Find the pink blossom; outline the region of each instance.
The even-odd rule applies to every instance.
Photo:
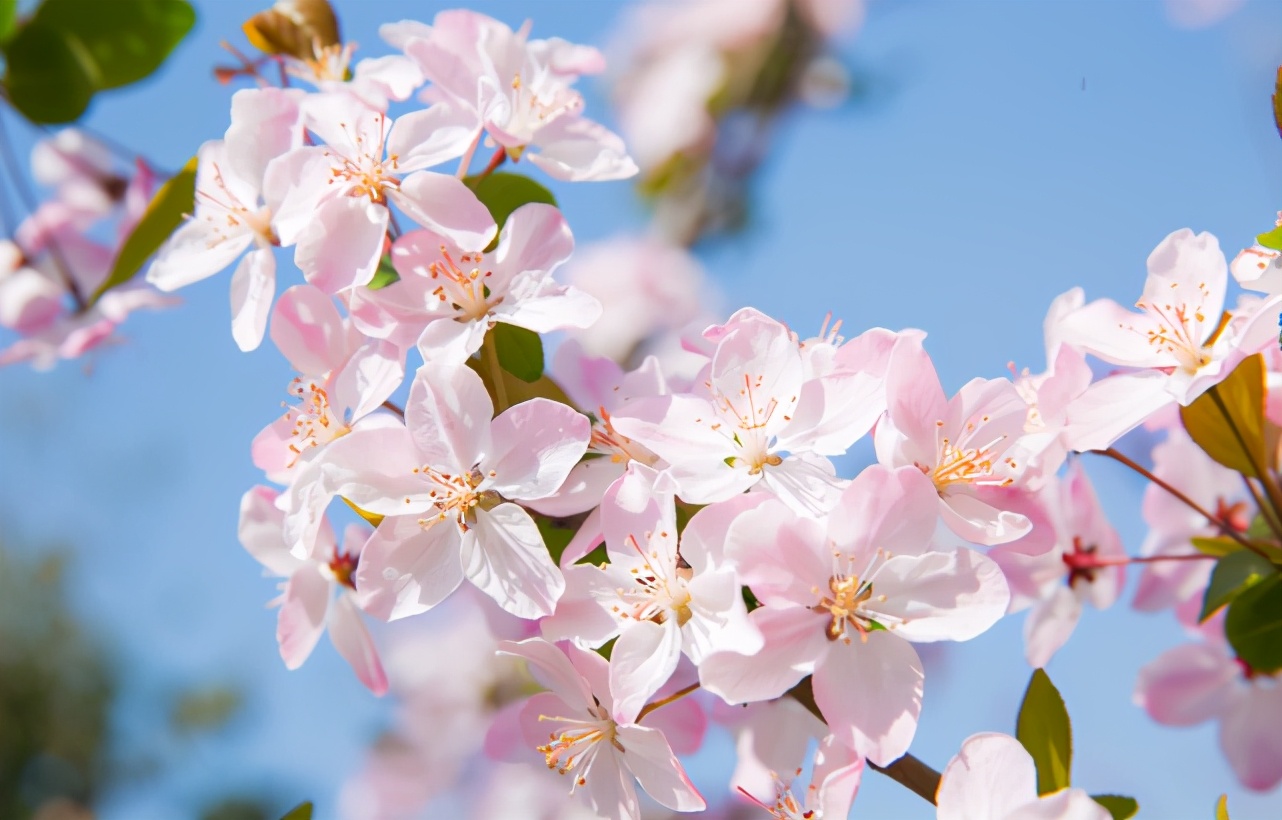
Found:
[[[1103,610],[1112,605],[1120,595],[1125,579],[1124,565],[1095,565],[1096,560],[1124,561],[1126,556],[1119,537],[1106,518],[1084,469],[1075,460],[1063,479],[1052,478],[1038,495],[1048,517],[1045,526],[1052,530],[1054,545],[1049,551],[1025,552],[1019,541],[996,547],[988,554],[1001,568],[1011,589],[1011,613],[1031,607],[1024,629],[1026,659],[1033,667],[1043,667],[1070,636],[1080,618],[1084,602]]]
[[[1271,789],[1282,781],[1282,676],[1257,672],[1235,657],[1223,634],[1223,615],[1208,621],[1198,630],[1203,640],[1170,649],[1141,669],[1134,694],[1135,703],[1144,708],[1154,720],[1165,725],[1186,726],[1213,720],[1219,721],[1219,744],[1236,776],[1248,788],[1262,791]]]
[[[639,819],[640,810],[633,779],[658,803],[675,811],[700,811],[706,803],[690,781],[661,730],[637,722],[640,709],[652,692],[636,692],[623,685],[624,681],[611,675],[608,664],[600,655],[567,645],[557,646],[538,638],[500,644],[500,651],[526,659],[536,679],[550,690],[530,698],[520,712],[519,727],[525,744],[543,754],[548,769],[572,778],[571,792],[584,787],[594,809],[605,817]],[[506,752],[505,747],[515,739],[507,726],[496,724],[485,744],[492,756]]]
[[[562,575],[552,561],[533,519],[515,502],[552,495],[585,451],[590,432],[587,419],[566,406],[542,398],[523,402],[492,419],[493,406],[480,377],[466,367],[423,367],[416,373],[406,410],[406,427],[395,426],[356,431],[335,441],[300,469],[290,490],[290,531],[292,543],[304,543],[330,498],[339,494],[367,511],[386,516],[367,546],[357,579],[370,613],[391,619],[422,612],[443,601],[466,577],[511,613],[528,619],[550,614],[565,585]]]
[[[617,637],[611,656],[610,672],[614,689],[636,693],[653,692],[670,678],[683,652],[697,665],[719,648],[750,654],[761,647],[760,635],[750,627],[737,575],[721,549],[724,532],[737,515],[766,498],[744,496],[704,508],[691,518],[679,540],[672,483],[663,474],[635,462],[606,494],[601,506],[601,519],[609,562],[599,566],[577,565],[565,568],[567,589],[553,617],[544,621],[544,637],[570,639],[586,646],[599,646]]]
[[[262,202],[263,177],[270,161],[302,143],[299,107],[301,92],[276,89],[245,89],[233,96],[232,120],[225,139],[206,142],[198,153],[195,213],[163,244],[147,273],[147,281],[164,291],[171,291],[216,274],[240,258],[232,279],[232,328],[234,340],[243,351],[253,350],[261,343],[275,291],[276,266],[273,246],[281,244],[275,229],[273,210]]]
[[[288,391],[294,403],[282,417],[259,433],[252,442],[253,463],[275,480],[287,481],[289,470],[302,458],[309,457],[320,447],[347,434],[382,405],[401,384],[405,370],[404,356],[392,343],[366,339],[340,316],[330,297],[311,285],[292,286],[276,301],[270,337],[300,375],[291,381]]]
[[[383,27],[382,36],[402,48],[433,84],[429,93],[440,120],[451,123],[449,157],[470,156],[484,131],[516,161],[528,155],[531,162],[555,178],[573,181],[623,179],[638,171],[620,138],[599,124],[582,117],[583,97],[571,87],[580,74],[600,72],[605,62],[597,50],[559,40],[528,40],[528,25],[515,32],[501,22],[469,10],[451,10],[437,13],[432,26],[402,23]]]
[[[468,187],[454,177],[422,170],[449,158],[443,152],[429,111],[414,111],[394,121],[348,96],[327,94],[310,97],[301,104],[305,126],[325,143],[321,146],[302,146],[275,159],[264,179],[264,195],[272,209],[275,228],[282,244],[297,244],[295,262],[311,283],[332,294],[369,283],[382,256],[389,219],[390,202],[419,224],[447,234],[466,245],[486,246],[497,231],[489,213]]]
[[[1102,449],[1164,407],[1174,402],[1184,406],[1227,376],[1242,358],[1261,349],[1276,333],[1276,313],[1272,301],[1255,305],[1251,316],[1225,314],[1224,309],[1228,265],[1213,235],[1181,229],[1167,236],[1148,257],[1148,277],[1135,313],[1108,299],[1096,300],[1062,318],[1062,340],[1107,362],[1135,370],[1108,376],[1092,386],[1069,407],[1071,447],[1078,450]]]
[[[1111,814],[1080,788],[1066,788],[1039,797],[1037,789],[1037,775],[1033,759],[1017,739],[1000,733],[986,732],[970,736],[963,742],[960,752],[950,760],[943,772],[936,799],[938,820],[1077,820],[1109,820]]]
[[[812,674],[815,699],[832,732],[856,752],[883,766],[905,753],[913,737],[921,704],[923,670],[910,641],[966,640],[980,634],[1001,617],[1010,596],[997,564],[968,548],[949,552],[926,551],[935,525],[936,494],[930,482],[915,468],[888,469],[875,464],[859,475],[842,494],[839,504],[824,522],[793,514],[777,501],[770,500],[736,519],[726,535],[728,554],[738,562],[741,577],[763,605],[749,615],[764,637],[764,647],[752,656],[725,652],[714,653],[699,666],[703,686],[733,704],[779,697],[808,674]]]
[[[282,585],[282,596],[272,603],[279,606],[277,637],[282,657],[288,669],[298,669],[310,655],[321,634],[327,629],[334,646],[353,668],[361,682],[377,695],[385,694],[388,683],[375,646],[360,616],[353,579],[368,532],[367,528],[357,525],[348,527],[340,550],[327,520],[318,530],[317,541],[309,558],[301,559],[292,554],[282,532],[284,513],[275,506],[277,491],[258,485],[244,495],[241,505],[239,535],[243,547],[274,575],[288,579]]]
[[[591,325],[601,313],[596,299],[574,288],[556,284],[551,274],[573,252],[573,237],[561,213],[555,207],[534,202],[520,207],[508,217],[494,252],[485,252],[490,234],[467,238],[425,230],[406,233],[392,247],[392,260],[402,279],[386,288],[353,294],[350,300],[353,318],[363,331],[378,338],[389,338],[400,344],[416,341],[425,361],[459,365],[480,348],[487,331],[500,321],[542,333],[559,329]]]
[[[1014,385],[1006,379],[972,379],[951,399],[946,398],[933,364],[916,336],[895,348],[886,377],[887,418],[877,426],[875,440],[878,461],[890,467],[912,465],[933,481],[938,497],[938,515],[955,534],[972,543],[991,545],[1013,540],[1028,532],[1030,525],[1026,517],[1002,507],[1003,488],[1016,486],[1026,466],[1020,446],[1029,409]]]

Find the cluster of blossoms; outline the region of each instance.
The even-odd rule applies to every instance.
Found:
[[[134,310],[163,308],[177,302],[142,283],[131,283],[99,293],[126,238],[130,235],[157,187],[156,173],[139,158],[128,168],[107,146],[77,129],[67,129],[39,142],[32,151],[31,169],[35,182],[53,189],[53,195],[35,206],[8,238],[0,238],[0,326],[20,337],[0,351],[0,366],[23,363],[46,370],[62,359],[76,359],[100,345],[116,340],[115,328]],[[7,157],[13,146],[4,146]]]
[[[735,792],[776,818],[845,818],[867,766],[890,767],[910,749],[928,692],[916,644],[974,639],[1008,613],[1026,609],[1026,659],[1041,668],[1069,638],[1086,603],[1104,609],[1121,597],[1128,558],[1075,453],[1104,451],[1141,424],[1166,436],[1154,450],[1136,607],[1172,610],[1201,642],[1166,653],[1143,670],[1135,698],[1159,721],[1177,724],[1220,718],[1225,754],[1244,785],[1264,790],[1282,781],[1278,674],[1251,668],[1227,647],[1222,619],[1201,613],[1211,565],[1192,551],[1193,538],[1244,538],[1262,512],[1254,484],[1208,457],[1185,431],[1179,411],[1228,378],[1247,357],[1269,350],[1269,386],[1282,389],[1282,361],[1273,341],[1282,292],[1276,252],[1244,251],[1232,272],[1252,294],[1225,310],[1230,268],[1214,237],[1182,229],[1165,238],[1148,259],[1148,279],[1134,310],[1072,290],[1055,300],[1045,320],[1047,370],[972,380],[948,396],[918,330],[800,333],[752,307],[722,318],[703,312],[698,269],[685,253],[653,239],[619,241],[576,256],[570,226],[555,205],[531,201],[505,211],[478,194],[500,165],[525,162],[559,182],[621,180],[638,172],[620,138],[587,116],[574,82],[605,67],[596,49],[514,30],[481,14],[449,10],[428,25],[407,20],[380,30],[397,54],[351,64],[351,47],[317,47],[314,59],[281,58],[311,89],[267,85],[235,92],[227,133],[199,149],[194,212],[158,252],[146,281],[167,292],[235,266],[231,284],[232,338],[245,351],[269,338],[295,369],[286,409],[252,441],[252,458],[268,483],[246,491],[240,507],[240,541],[281,583],[277,637],[286,666],[303,665],[324,632],[371,692],[399,694],[406,716],[394,742],[379,747],[345,794],[351,816],[405,816],[441,796],[474,754],[547,769],[493,768],[489,801],[520,800],[525,816],[641,817],[638,789],[676,813],[708,808],[678,757],[697,751],[710,720],[736,735]],[[1078,788],[1038,795],[1033,761],[1014,738],[986,733],[966,740],[935,794],[939,817],[1108,817],[1107,811]],[[43,346],[67,339],[65,289],[40,239],[97,212],[68,204],[105,173],[88,161],[64,161],[59,216],[35,214],[0,282],[0,321]],[[426,649],[410,644],[380,653],[367,622],[406,619],[439,608],[456,614],[429,651],[452,658],[447,675],[403,660]],[[566,332],[547,375],[528,380],[506,374],[502,337],[525,339]],[[870,438],[877,463],[845,476],[833,461]],[[156,292],[134,285],[113,289],[96,304],[106,317],[110,298],[160,301]],[[151,181],[143,171],[121,193],[128,221]],[[289,248],[302,280],[277,293],[277,265]],[[1282,402],[1269,393],[1269,420],[1282,426]],[[785,13],[778,3],[757,3],[766,21]],[[478,150],[493,154],[481,173],[469,176]],[[1087,356],[1110,366],[1096,378]],[[693,49],[664,57],[686,65]],[[501,816],[499,802],[471,810]],[[566,809],[564,791],[587,797]]]

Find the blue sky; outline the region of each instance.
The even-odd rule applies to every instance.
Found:
[[[776,152],[757,180],[754,219],[745,234],[702,255],[732,308],[750,303],[807,332],[830,310],[851,333],[870,326],[922,327],[946,388],[1005,373],[1007,362],[1041,368],[1041,321],[1051,298],[1074,285],[1127,304],[1140,293],[1146,255],[1168,232],[1186,226],[1215,233],[1231,257],[1282,208],[1282,146],[1268,113],[1274,70],[1282,60],[1282,4],[1254,2],[1214,28],[1186,32],[1170,25],[1159,2],[967,2],[880,0],[842,52],[871,83],[867,97],[838,111],[802,114],[779,128]],[[225,275],[182,290],[183,308],[130,320],[127,345],[49,374],[0,370],[0,537],[33,550],[67,545],[77,556],[70,578],[75,607],[118,653],[128,695],[116,719],[123,749],[177,760],[162,782],[120,789],[103,809],[106,820],[179,817],[224,786],[318,799],[327,818],[335,791],[386,718],[386,706],[366,694],[326,643],[300,672],[286,672],[275,651],[272,614],[263,608],[274,589],[235,541],[237,500],[258,477],[247,456],[250,438],[277,413],[291,372],[273,349],[240,355],[229,336]],[[1234,819],[1282,816],[1282,793],[1252,795],[1237,785],[1215,746],[1215,728],[1173,729],[1154,725],[1130,700],[1137,668],[1184,638],[1169,616],[1142,616],[1120,606],[1104,614],[1092,612],[1049,667],[1075,721],[1074,782],[1093,792],[1133,793],[1150,817],[1208,817],[1216,797],[1227,790]],[[223,37],[239,42],[239,23],[264,5],[263,0],[196,0],[201,22],[163,73],[142,87],[103,96],[87,122],[172,169],[226,128],[229,91],[210,77]],[[1026,677],[1017,615],[975,641],[938,656],[928,670],[925,707],[913,752],[940,768],[973,731],[1010,731]],[[176,749],[165,737],[162,700],[176,688],[204,681],[240,682],[253,690],[246,716],[223,735]],[[515,25],[532,16],[535,34],[602,44],[623,2],[476,3],[475,7]],[[580,243],[644,226],[644,217],[626,184],[553,185]],[[345,33],[370,55],[386,53],[375,34],[378,23],[409,17],[428,20],[441,5],[387,0],[336,0]],[[1110,463],[1089,465],[1115,524],[1134,554],[1144,533],[1137,509],[1143,485]],[[896,785],[869,773],[853,816],[930,817],[928,806]],[[718,766],[705,755],[696,770],[710,776]]]

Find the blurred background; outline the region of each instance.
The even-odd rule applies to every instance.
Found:
[[[1268,102],[1282,54],[1282,3],[874,0],[834,35],[826,62],[805,55],[812,95],[782,111],[761,87],[757,114],[728,119],[718,139],[713,181],[688,168],[660,168],[641,182],[649,195],[677,192],[656,214],[667,232],[692,244],[711,281],[708,314],[754,305],[810,336],[831,312],[850,337],[871,326],[923,328],[946,390],[1017,367],[1043,368],[1041,323],[1051,298],[1073,286],[1129,304],[1139,295],[1147,253],[1170,231],[1186,226],[1215,233],[1229,257],[1270,226],[1282,202],[1282,147]],[[302,799],[316,800],[318,818],[342,817],[340,793],[394,720],[395,703],[367,693],[326,641],[298,672],[285,671],[274,640],[273,585],[236,541],[237,504],[259,475],[249,461],[249,440],[276,415],[292,371],[270,346],[242,355],[228,334],[226,279],[219,275],[182,291],[183,307],[130,319],[126,341],[44,374],[16,366],[0,371],[0,817],[84,818],[275,818]],[[1224,791],[1234,819],[1282,817],[1282,794],[1251,794],[1237,784],[1217,748],[1214,724],[1177,730],[1155,725],[1130,699],[1137,669],[1185,637],[1171,616],[1132,613],[1124,603],[1105,613],[1091,612],[1048,668],[1074,717],[1074,785],[1138,797],[1143,817],[1208,817]],[[84,123],[171,170],[227,127],[230,88],[213,79],[213,66],[230,62],[218,41],[244,43],[239,24],[266,5],[264,0],[196,0],[198,26],[154,79],[99,98]],[[913,752],[940,769],[974,731],[1011,731],[1027,676],[1018,615],[973,642],[929,654],[924,711]],[[626,51],[628,2],[469,2],[514,27],[531,17],[534,33]],[[580,244],[646,231],[656,213],[631,183],[552,184]],[[357,57],[390,53],[377,35],[378,24],[407,18],[428,21],[444,5],[417,0],[333,0],[346,40],[361,44]],[[1112,462],[1087,466],[1131,554],[1143,538],[1140,481]],[[853,816],[931,817],[930,808],[895,783],[867,773]],[[689,766],[709,801],[722,799],[732,760],[730,740],[718,734]],[[609,77],[581,83],[591,115],[612,125]],[[11,117],[6,131],[22,156],[39,135]],[[839,465],[848,476],[872,458],[864,446]]]

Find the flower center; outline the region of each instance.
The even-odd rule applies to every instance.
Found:
[[[1179,368],[1189,373],[1195,373],[1214,359],[1208,349],[1218,337],[1226,324],[1230,314],[1224,313],[1219,324],[1204,342],[1198,337],[1206,320],[1204,306],[1210,295],[1205,283],[1199,283],[1193,301],[1156,304],[1142,300],[1136,302],[1136,307],[1143,310],[1156,320],[1157,327],[1140,331],[1133,326],[1124,326],[1133,331],[1142,333],[1150,345],[1173,356],[1179,364]],[[1178,296],[1179,284],[1171,284],[1171,291]]]
[[[203,218],[210,226],[214,236],[207,241],[207,248],[211,249],[230,239],[242,236],[247,232],[252,232],[258,244],[263,247],[280,244],[271,225],[272,212],[267,206],[252,208],[241,200],[230,188],[224,179],[219,166],[215,162],[212,166],[213,172],[213,188],[198,189],[197,196],[201,203],[214,206],[203,214]]]
[[[617,725],[606,710],[598,702],[588,708],[589,719],[585,719],[539,715],[538,720],[560,724],[559,729],[550,733],[548,743],[537,747],[537,751],[543,753],[548,767],[563,775],[572,773],[577,767],[574,787],[586,784],[586,775],[599,751],[601,741],[609,742],[621,753],[626,751],[616,736]]]
[[[966,423],[962,436],[956,440],[946,435],[937,437],[937,459],[933,468],[919,463],[914,465],[930,478],[941,493],[953,485],[964,484],[983,486],[1007,486],[1013,483],[1013,479],[998,472],[998,464],[1014,469],[1018,466],[1012,459],[999,457],[1008,437],[1004,434],[983,445],[973,447],[970,440],[979,427],[974,419]],[[984,415],[979,418],[979,424],[990,422],[990,416]],[[936,420],[937,431],[942,430],[945,424],[943,420]]]
[[[513,135],[520,134],[527,142],[537,129],[564,113],[583,109],[583,100],[579,94],[556,80],[542,73],[532,82],[527,82],[518,70],[511,80],[510,115],[503,129]]]
[[[775,396],[766,397],[760,396],[764,375],[754,376],[744,373],[743,386],[733,394],[728,394],[713,387],[711,381],[704,384],[714,392],[713,400],[721,419],[731,421],[735,428],[730,434],[741,455],[729,457],[726,462],[733,468],[740,460],[746,464],[750,475],[759,475],[766,466],[777,466],[783,463],[782,457],[771,452],[770,444],[773,438],[770,428],[775,413],[780,407],[779,400]],[[712,430],[721,430],[723,426],[722,420],[710,424]],[[784,414],[781,419],[786,423],[792,419]],[[795,403],[797,396],[793,396],[788,403]]]
[[[597,412],[598,420],[592,425],[589,451],[609,456],[612,462],[625,464],[631,461],[637,461],[648,466],[653,466],[659,458],[646,447],[619,433],[613,428],[609,412],[603,407],[599,407]]]
[[[432,293],[443,303],[447,304],[459,314],[456,318],[462,321],[477,321],[488,316],[490,309],[501,301],[502,297],[490,300],[491,294],[484,281],[492,275],[492,271],[482,271],[483,253],[462,253],[457,264],[443,244],[440,248],[441,260],[432,263],[427,267],[430,278],[439,282],[438,286]]]
[[[496,474],[492,469],[488,474],[482,474],[476,466],[466,474],[453,474],[441,471],[431,466],[423,466],[412,471],[427,479],[432,488],[428,493],[435,506],[435,515],[419,519],[418,523],[424,530],[453,516],[461,532],[467,532],[475,521],[474,508],[489,509],[502,501],[495,491],[480,489],[485,480],[495,478]]]
[[[645,561],[644,565],[630,569],[635,585],[631,587],[619,587],[614,590],[619,600],[610,607],[620,619],[652,622],[662,624],[674,617],[678,627],[684,626],[692,616],[691,603],[692,597],[687,584],[693,577],[693,569],[678,556],[674,566],[666,568],[659,564],[659,553],[656,549],[647,556],[634,536],[629,535],[628,542]],[[668,532],[660,532],[659,537],[665,539],[670,537]]]
[[[288,467],[294,466],[307,449],[318,447],[344,435],[350,430],[345,421],[335,414],[330,404],[326,390],[313,382],[305,383],[296,377],[291,383],[289,392],[298,398],[298,403],[286,412],[285,419],[294,422],[288,447],[292,454]]]
[[[330,185],[340,181],[347,187],[346,195],[354,197],[367,197],[371,203],[382,204],[386,202],[386,191],[399,189],[399,180],[395,175],[398,165],[398,155],[394,154],[384,159],[384,145],[387,128],[387,117],[379,112],[378,117],[378,138],[375,144],[367,144],[361,132],[349,133],[356,152],[351,156],[345,155],[331,145],[325,153],[332,161]],[[348,125],[344,123],[339,125],[347,132]]]
[[[328,566],[334,578],[338,583],[351,589],[355,590],[354,576],[358,562],[358,556],[351,555],[336,550],[333,559],[329,562]]]
[[[766,811],[774,820],[821,820],[822,813],[812,809],[806,809],[793,793],[791,787],[791,780],[786,783],[773,770],[770,774],[775,787],[775,799],[773,804],[764,803],[740,787],[739,791],[755,804]],[[818,788],[813,784],[807,789],[812,798]],[[794,771],[794,778],[800,776],[803,770],[799,768]]]

